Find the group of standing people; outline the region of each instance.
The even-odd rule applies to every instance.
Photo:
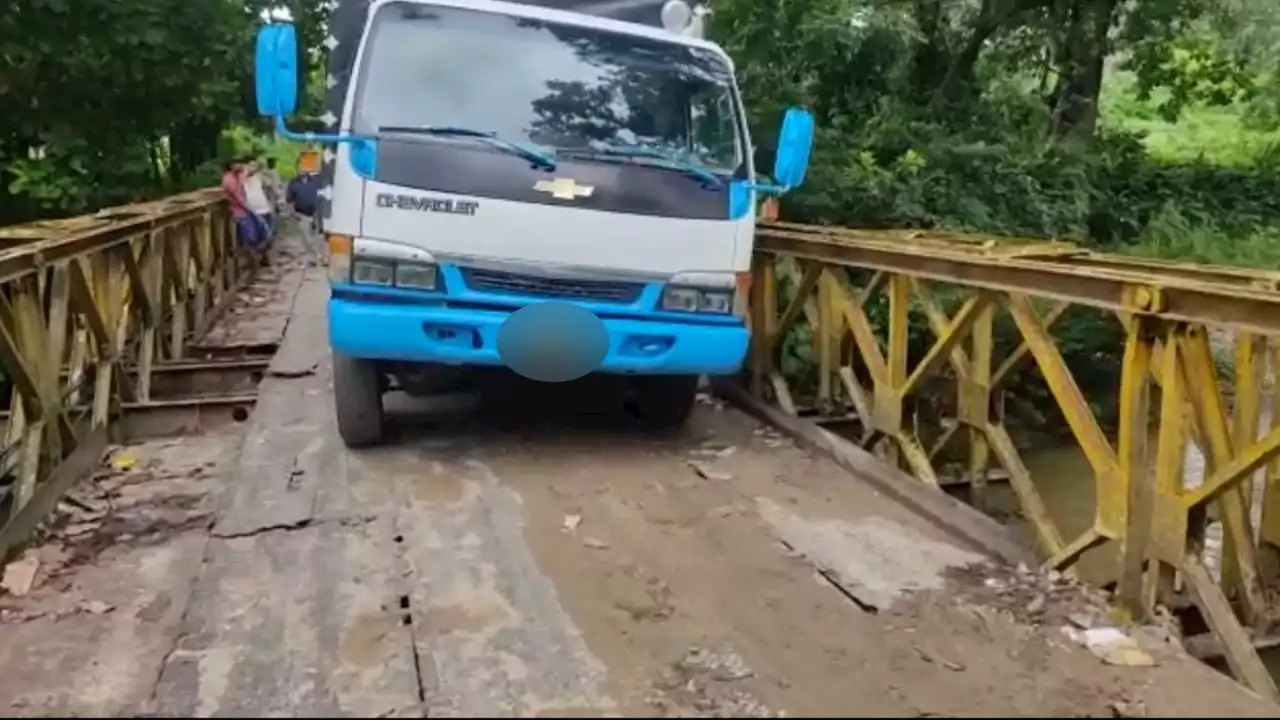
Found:
[[[240,241],[249,249],[260,252],[265,260],[265,251],[275,236],[278,215],[285,202],[285,190],[273,159],[268,159],[264,167],[256,158],[241,158],[224,164],[221,181],[221,186],[234,220]]]

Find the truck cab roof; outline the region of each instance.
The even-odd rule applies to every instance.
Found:
[[[655,27],[662,27],[661,18],[661,10],[666,0],[507,0],[517,4],[530,5],[635,23]]]

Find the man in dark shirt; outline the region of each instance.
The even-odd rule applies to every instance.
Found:
[[[317,265],[323,263],[324,251],[320,246],[324,243],[319,236],[319,219],[316,215],[317,211],[318,190],[321,186],[321,179],[318,173],[299,172],[288,184],[286,191],[286,200],[298,215],[308,218],[300,222],[305,244]]]
[[[318,191],[320,187],[320,179],[317,173],[304,173],[296,176],[289,182],[286,193],[286,198],[297,213],[314,219]]]

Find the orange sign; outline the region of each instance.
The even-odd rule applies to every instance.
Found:
[[[312,174],[320,172],[321,166],[321,151],[314,149],[308,149],[302,151],[299,156],[298,163],[298,172],[305,174]]]

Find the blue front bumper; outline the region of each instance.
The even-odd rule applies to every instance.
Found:
[[[355,358],[462,365],[503,366],[497,351],[498,330],[511,312],[498,309],[490,310],[450,307],[445,304],[411,304],[383,301],[373,297],[334,297],[329,300],[328,312],[331,347],[339,353]],[[729,375],[740,371],[748,348],[748,331],[741,323],[691,324],[667,320],[612,317],[601,318],[610,334],[609,351],[599,370],[606,373],[625,374]]]

